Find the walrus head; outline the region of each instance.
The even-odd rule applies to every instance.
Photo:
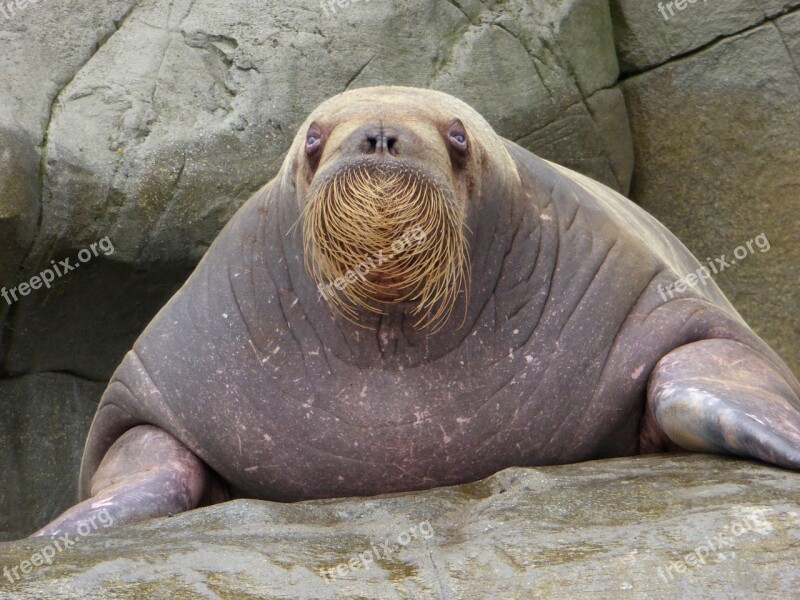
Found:
[[[416,328],[435,332],[450,319],[460,293],[468,297],[470,286],[470,259],[466,216],[471,209],[470,200],[481,187],[481,165],[488,160],[487,139],[497,137],[473,108],[445,94],[419,89],[386,87],[360,89],[339,95],[319,106],[301,129],[290,153],[296,155],[295,184],[300,208],[306,270],[324,298],[342,316],[359,325],[364,311],[383,314],[391,304],[407,303]]]

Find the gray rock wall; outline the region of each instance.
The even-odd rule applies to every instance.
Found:
[[[666,22],[652,5],[634,0],[614,0],[612,4],[619,57],[624,70],[633,73],[621,79],[634,142],[636,167],[630,197],[668,226],[700,260],[722,258],[731,265],[714,278],[750,325],[774,347],[796,373],[800,373],[800,177],[800,18],[799,1],[713,2],[693,4]],[[737,259],[733,253],[763,233],[770,250],[740,251]]]
[[[794,13],[720,41],[698,54],[680,59],[624,81],[623,88],[630,111],[637,165],[631,197],[668,226],[701,260],[723,256],[732,263],[715,279],[749,324],[773,346],[797,371],[800,360],[800,167],[800,77],[795,69],[800,63],[800,13]],[[734,257],[736,249],[763,233],[769,243]]]
[[[0,381],[0,463],[3,467],[0,491],[0,541],[20,538],[33,532],[55,514],[74,504],[77,498],[77,478],[83,446],[77,441],[85,437],[105,384],[86,382],[73,376],[61,374],[37,374]]]
[[[713,1],[687,0],[682,10],[674,6],[670,9],[668,1],[643,2],[635,0],[610,0],[611,11],[614,16],[615,33],[621,70],[626,74],[641,72],[661,65],[677,57],[693,52],[721,39],[755,27],[799,6],[799,0],[739,0]]]

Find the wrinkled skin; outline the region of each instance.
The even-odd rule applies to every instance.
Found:
[[[513,465],[547,465],[676,449],[736,454],[800,471],[800,385],[779,357],[753,333],[711,281],[665,298],[658,290],[699,268],[689,251],[656,220],[618,194],[572,171],[545,161],[495,134],[475,111],[443,93],[399,88],[348,91],[322,105],[305,123],[278,176],[238,211],[186,284],[151,323],[119,367],[102,400],[89,435],[81,475],[82,502],[36,534],[51,535],[74,530],[80,522],[103,507],[121,525],[238,497],[286,501],[407,491],[476,480]],[[388,306],[386,315],[362,314],[364,328],[342,319],[321,297],[303,265],[303,238],[297,223],[308,191],[325,172],[367,155],[377,160],[404,160],[448,186],[460,203],[469,244],[471,282],[469,296],[462,293],[450,319],[436,334],[415,329],[406,304]],[[467,155],[454,155],[449,128],[456,117],[464,125],[471,146]],[[310,156],[306,147],[310,128],[322,137],[322,147]]]

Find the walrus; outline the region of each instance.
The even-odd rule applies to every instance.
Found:
[[[80,474],[81,502],[32,535],[69,535],[103,511],[119,526],[241,497],[285,502],[410,491],[474,481],[511,466],[549,465],[676,450],[729,454],[800,471],[800,384],[780,358],[752,331],[711,280],[686,275],[703,271],[697,260],[663,225],[623,196],[582,175],[542,159],[496,134],[474,109],[447,94],[423,89],[377,87],[347,91],[321,104],[302,126],[277,176],[247,201],[227,224],[187,282],[152,321],[119,366],[101,400],[88,437]]]

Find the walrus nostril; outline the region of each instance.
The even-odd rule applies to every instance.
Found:
[[[399,136],[396,133],[387,131],[383,127],[368,129],[365,133],[365,140],[362,144],[362,148],[365,153],[372,154],[396,154],[396,145]]]

